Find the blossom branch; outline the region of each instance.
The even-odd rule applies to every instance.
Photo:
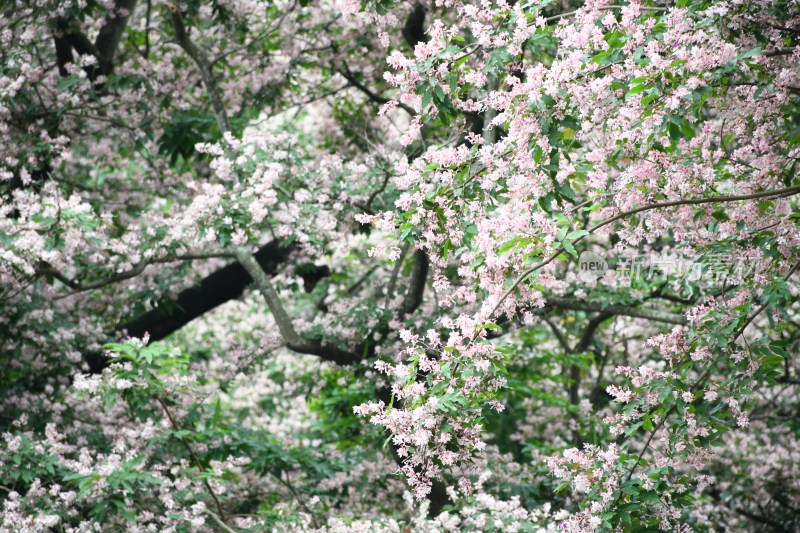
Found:
[[[589,235],[597,230],[614,222],[645,211],[663,208],[687,205],[697,205],[711,203],[722,203],[764,198],[777,198],[793,196],[800,193],[800,186],[786,188],[744,195],[732,195],[702,198],[677,200],[657,203],[643,206],[622,212],[596,224],[588,229]],[[529,276],[552,262],[567,250],[562,246],[543,261],[525,270],[516,278],[512,284],[501,296],[489,314],[489,317],[493,317],[510,294]],[[585,239],[585,235],[573,240],[573,244]]]
[[[647,440],[633,465],[631,467],[626,477],[626,481],[629,481],[640,464],[653,439],[657,433],[665,423],[668,418],[677,408],[677,403],[674,403],[664,414],[660,421],[654,426]],[[737,332],[734,337],[734,341],[743,334],[746,328],[767,306],[766,302],[758,308],[753,314],[749,316],[742,327]],[[695,382],[689,389],[693,392],[699,389],[705,382],[709,378],[714,367],[713,362],[700,377]],[[783,279],[787,281],[800,266],[800,262],[796,262]]]
[[[626,478],[626,482],[631,480],[634,474],[651,444],[653,439],[658,432],[665,424],[670,415],[677,409],[677,402],[675,402],[663,415],[657,424],[654,426],[635,461],[628,471]],[[708,369],[688,390],[694,392],[702,385],[710,375],[713,363]],[[617,499],[617,503],[622,496],[621,492]]]
[[[598,229],[616,221],[641,212],[656,209],[679,206],[690,205],[696,205],[712,203],[723,203],[765,198],[774,198],[787,197],[800,194],[800,186],[794,186],[781,189],[743,195],[729,195],[713,197],[676,200],[657,203],[643,206],[620,213],[591,227],[588,231],[591,233]]]
[[[770,302],[765,302],[750,316],[749,316],[745,322],[740,329],[739,329],[734,337],[734,341],[744,334],[746,329],[755,319],[758,316],[767,308]],[[794,273],[800,266],[800,262],[796,262],[789,271],[784,277],[784,280],[788,281]]]
[[[130,269],[103,280],[89,283],[81,283],[73,279],[69,278],[48,264],[37,270],[37,273],[51,275],[74,290],[72,292],[58,298],[64,298],[79,293],[101,288],[113,284],[133,278],[143,273],[147,266],[180,261],[191,261],[215,258],[232,257],[232,254],[224,251],[218,251],[216,252],[184,254],[143,261]]]
[[[552,22],[577,15],[581,11],[586,11],[585,9],[583,10],[575,10],[544,18],[546,22]],[[620,10],[628,6],[620,5],[608,5],[606,6],[601,6],[593,7],[592,10],[603,11],[609,11]],[[668,8],[663,7],[637,6],[639,10],[645,12],[666,12]]]

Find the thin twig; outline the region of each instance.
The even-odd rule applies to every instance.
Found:
[[[203,483],[214,501],[219,515],[220,521],[224,522],[224,513],[220,502],[216,494],[207,479],[203,479]],[[190,445],[186,439],[182,437],[178,437],[188,452],[196,467],[202,475],[204,472],[204,468]],[[181,431],[177,423],[165,402],[161,397],[157,395],[156,399],[163,409],[169,420],[175,432]]]

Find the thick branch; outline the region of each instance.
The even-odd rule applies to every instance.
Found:
[[[182,291],[175,303],[176,313],[166,317],[161,310],[156,309],[119,328],[127,331],[130,336],[141,337],[146,331],[153,341],[162,339],[197,317],[225,302],[239,297],[252,280],[240,263],[232,263],[220,269],[203,279],[197,286]],[[271,274],[276,272],[280,264],[287,260],[294,248],[281,246],[278,241],[272,241],[260,248],[253,258],[263,270]]]
[[[69,74],[66,65],[75,61],[72,52],[72,48],[67,39],[60,37],[54,37],[54,41],[56,52],[57,63],[60,76],[65,77]]]
[[[586,351],[589,347],[596,331],[602,323],[611,318],[616,314],[607,308],[589,321],[580,339],[572,351],[575,353],[581,353]]]
[[[762,53],[766,57],[776,57],[786,55],[792,55],[795,51],[796,47],[789,47],[791,48],[779,49],[768,52]]]
[[[413,50],[417,44],[427,42],[430,38],[425,32],[424,24],[426,16],[426,9],[421,3],[416,3],[410,13],[402,30],[402,35]]]
[[[91,55],[97,57],[98,53],[95,46],[84,34],[77,31],[74,31],[67,34],[65,38],[74,49],[81,55]]]
[[[135,6],[137,0],[117,0],[112,10],[106,17],[104,25],[101,28],[95,41],[94,47],[102,70],[106,75],[113,72],[114,66],[113,60],[121,38],[129,17]]]
[[[422,250],[416,250],[414,254],[414,262],[408,288],[402,305],[401,314],[406,315],[413,313],[421,304],[423,297],[429,266],[429,261],[426,253]]]
[[[286,343],[287,348],[299,353],[315,355],[329,361],[344,365],[351,364],[360,359],[360,354],[346,351],[330,344],[325,344],[313,339],[308,339],[298,334],[275,289],[266,273],[252,255],[247,250],[241,249],[236,252],[237,259],[253,280],[264,298],[275,320],[281,335]]]
[[[199,282],[196,286],[186,289],[179,294],[173,305],[164,308],[160,307],[147,312],[133,320],[118,326],[111,336],[125,333],[132,337],[143,337],[147,332],[152,342],[163,339],[198,317],[226,302],[241,296],[244,290],[252,281],[246,270],[238,263],[232,263],[214,272]],[[254,258],[263,270],[269,274],[275,273],[279,265],[288,259],[293,247],[282,246],[278,241],[272,241],[258,250]],[[91,372],[98,373],[106,366],[106,359],[100,353],[93,352],[84,354]]]
[[[135,6],[137,0],[116,0],[115,4],[106,17],[94,43],[83,33],[75,27],[70,27],[78,22],[63,19],[58,23],[63,34],[55,38],[57,62],[60,74],[65,77],[68,73],[65,67],[67,63],[73,63],[72,48],[82,56],[90,55],[97,59],[97,65],[92,65],[85,68],[88,78],[94,82],[99,75],[109,76],[114,70],[114,58],[129,17]]]

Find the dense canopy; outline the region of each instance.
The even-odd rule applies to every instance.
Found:
[[[3,0],[0,14],[0,532],[132,532],[791,531],[800,529],[800,177],[800,5],[794,0],[419,0]]]

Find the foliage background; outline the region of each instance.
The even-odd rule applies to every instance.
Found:
[[[791,531],[800,528],[798,389],[798,119],[800,14],[796,1],[682,0],[675,2],[293,0],[7,0],[0,5],[0,532],[169,531]],[[590,257],[608,267],[596,276],[580,265]]]

